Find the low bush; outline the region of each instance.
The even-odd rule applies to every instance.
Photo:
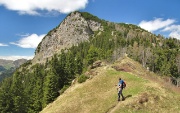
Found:
[[[85,82],[89,77],[88,77],[84,75],[80,75],[78,78],[78,82],[81,83]]]

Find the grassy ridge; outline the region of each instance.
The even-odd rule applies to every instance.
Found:
[[[180,96],[176,93],[169,90],[161,86],[153,81],[143,77],[131,73],[113,70],[111,67],[100,67],[92,71],[98,74],[91,79],[86,81],[85,83],[79,84],[78,83],[72,86],[63,94],[59,97],[52,103],[47,106],[41,113],[68,113],[72,112],[77,113],[117,113],[122,112],[129,113],[133,112],[142,113],[152,113],[161,112],[165,113],[169,112],[178,113],[180,110]],[[126,101],[117,102],[117,92],[115,84],[117,84],[119,77],[123,78],[126,82],[127,86],[123,93],[126,98]]]

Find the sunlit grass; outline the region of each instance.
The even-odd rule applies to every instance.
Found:
[[[66,92],[55,101],[55,102],[45,109],[43,113],[69,113],[73,111],[75,113],[103,113],[111,111],[112,109],[116,109],[112,112],[117,113],[155,113],[153,112],[157,113],[161,112],[165,113],[168,112],[166,111],[175,113],[179,111],[180,111],[180,97],[176,94],[168,92],[166,89],[158,88],[159,86],[155,83],[153,82],[138,76],[130,73],[124,72],[115,71],[114,69],[103,69],[105,70],[100,70],[100,74],[93,77],[95,78],[88,80],[84,83],[80,84],[78,84],[78,87],[70,88],[68,92]],[[120,77],[126,82],[127,86],[123,91],[124,96],[128,98],[124,101],[117,102],[117,86],[119,77]],[[141,104],[137,102],[142,93],[147,93],[148,95],[148,102]],[[177,100],[172,101],[172,99],[176,99],[174,97],[175,95]],[[168,107],[169,109],[166,108]]]

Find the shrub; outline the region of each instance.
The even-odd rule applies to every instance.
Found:
[[[65,90],[66,90],[71,86],[67,85],[64,85],[62,89],[60,90],[60,94],[63,94]]]
[[[88,78],[88,77],[84,75],[80,75],[78,79],[78,82],[81,83],[85,82]]]

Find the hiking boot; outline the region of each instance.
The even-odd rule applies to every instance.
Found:
[[[122,98],[122,101],[126,100],[124,99],[126,98]]]
[[[120,98],[118,98],[118,101],[120,101]]]

